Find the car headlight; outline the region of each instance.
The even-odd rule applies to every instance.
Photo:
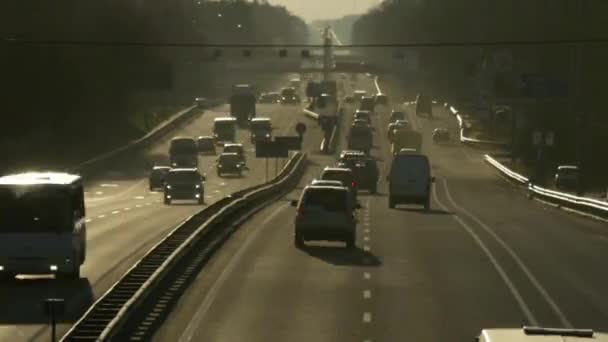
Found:
[[[284,97],[280,98],[283,100],[286,100],[286,98]]]
[[[241,164],[237,164],[236,166],[237,168],[241,168],[243,166]]]
[[[172,188],[171,185],[166,185],[167,190],[168,189],[171,189]]]
[[[200,189],[201,185],[200,187],[200,184],[196,184],[195,187],[196,189]]]
[[[256,138],[256,134],[252,134],[252,138]]]
[[[266,138],[270,138],[270,134],[266,134],[265,136]]]
[[[224,166],[222,164],[218,164],[218,168],[222,168]]]

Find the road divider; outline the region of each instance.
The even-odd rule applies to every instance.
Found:
[[[105,153],[70,168],[70,172],[81,174],[86,177],[90,177],[105,169],[103,165],[118,160],[126,155],[138,152],[147,147],[153,142],[157,141],[159,137],[161,137],[182,124],[195,117],[196,114],[201,114],[198,109],[207,109],[221,104],[223,100],[210,100],[204,108],[201,108],[195,105],[188,107],[183,110],[178,112],[152,130],[142,137],[116,149]]]
[[[188,285],[188,281],[194,278],[199,270],[211,256],[245,220],[264,207],[293,189],[303,174],[306,166],[306,155],[298,152],[289,161],[277,177],[265,184],[237,192],[220,200],[187,219],[157,244],[117,282],[91,306],[87,312],[74,325],[62,339],[62,341],[120,341],[129,340],[136,335],[142,340],[149,340],[155,331],[151,327],[159,327],[162,319],[167,316],[172,302],[174,305]]]
[[[554,204],[559,207],[569,209],[585,215],[590,216],[604,220],[608,219],[608,202],[593,199],[585,197],[577,196],[544,188],[533,184],[528,178],[511,170],[501,163],[489,155],[484,156],[485,161],[497,170],[509,180],[518,184],[526,187],[531,198],[537,198],[546,202]]]
[[[465,131],[467,128],[464,120],[457,109],[453,106],[449,106],[447,103],[443,105],[448,107],[450,112],[455,116],[458,122],[459,126],[459,139],[462,143],[467,144],[487,145],[492,146],[505,146],[510,143],[502,141],[484,140],[476,139],[465,136]]]

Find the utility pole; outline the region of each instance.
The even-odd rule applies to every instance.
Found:
[[[332,56],[331,51],[332,53],[332,39],[330,31],[331,28],[328,25],[323,32],[324,50],[323,59],[323,80],[328,81],[330,77],[329,76],[331,68]]]

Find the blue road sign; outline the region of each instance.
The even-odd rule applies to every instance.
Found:
[[[551,79],[539,74],[523,74],[521,78],[521,95],[525,97],[541,98],[552,97],[568,97],[568,86],[567,82],[561,80]]]

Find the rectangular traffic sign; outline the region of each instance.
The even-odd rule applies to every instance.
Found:
[[[539,98],[546,97],[564,97],[568,96],[568,84],[564,81],[554,79],[550,79],[538,74],[523,74],[521,78],[521,95],[527,97]]]
[[[274,139],[275,143],[283,145],[289,150],[293,151],[297,151],[301,150],[302,146],[302,138],[299,136],[275,136]]]
[[[286,145],[279,143],[275,141],[268,142],[256,142],[256,158],[287,158],[289,155],[289,151]]]

